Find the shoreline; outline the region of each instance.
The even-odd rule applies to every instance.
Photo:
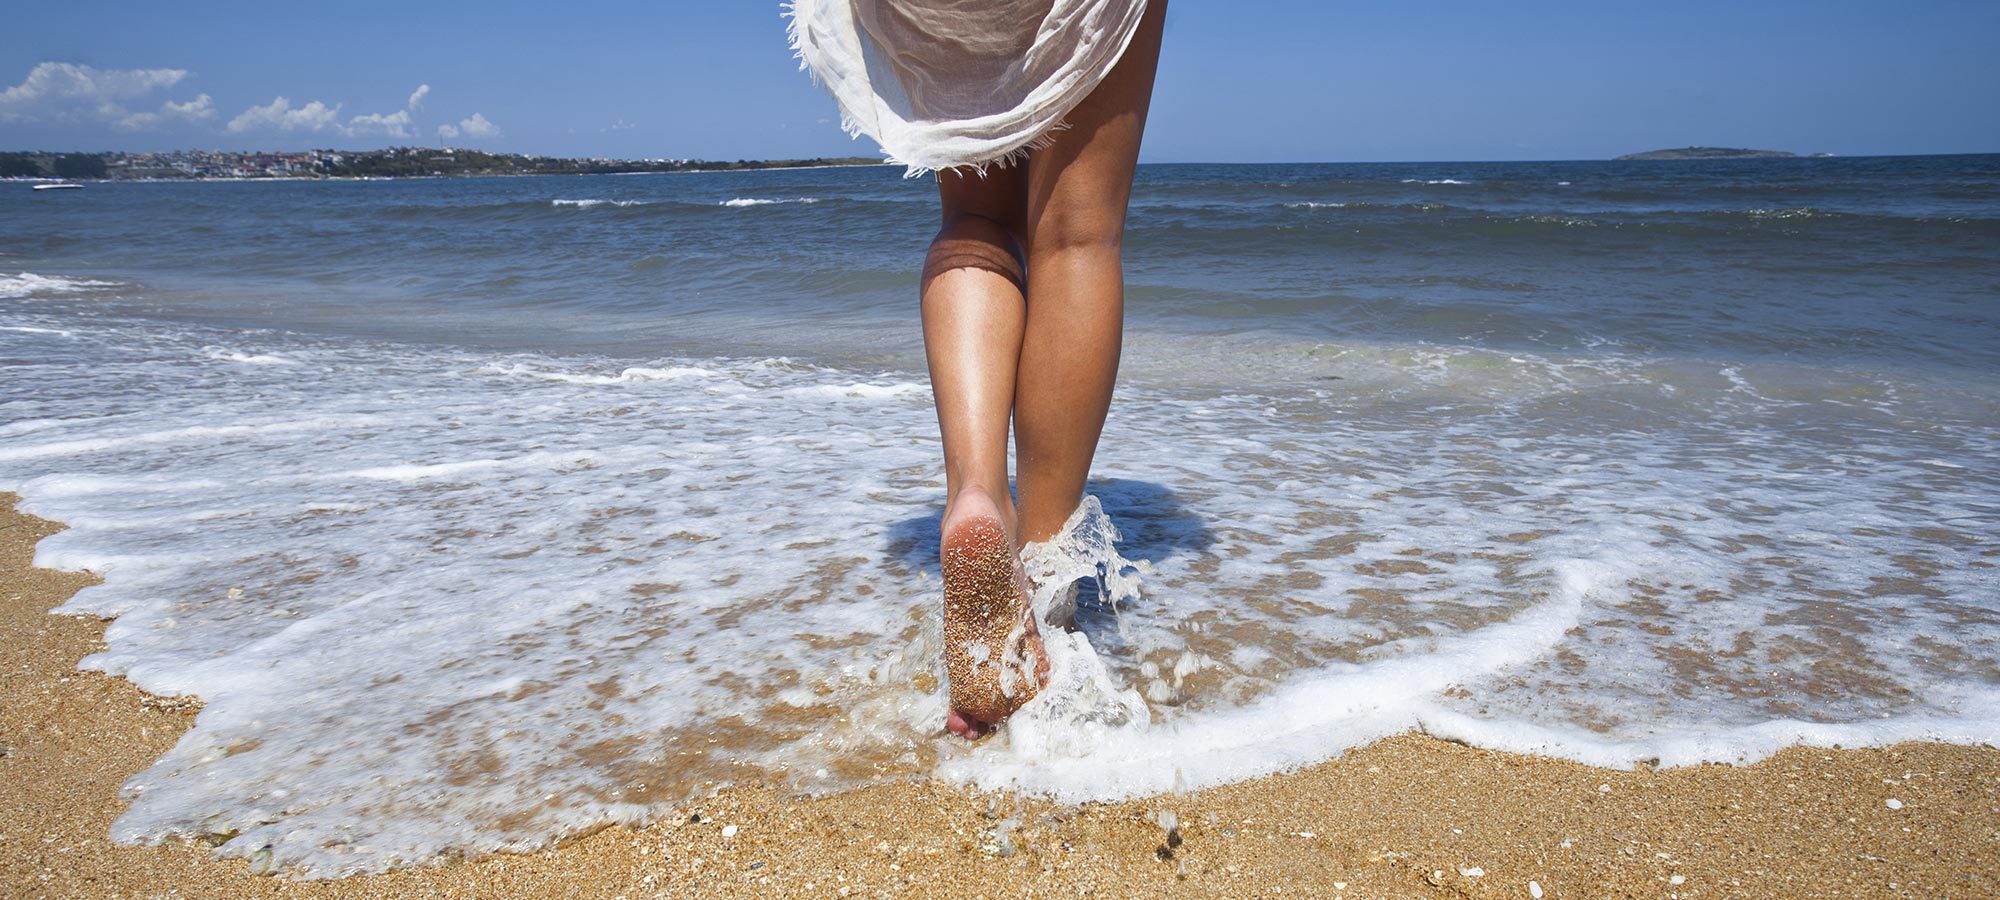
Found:
[[[33,546],[62,526],[16,512],[16,495],[0,497],[0,821],[0,885],[20,886],[25,897],[192,896],[206,897],[519,896],[965,896],[1664,897],[1987,897],[2000,895],[2000,749],[1918,742],[1848,751],[1793,747],[1752,765],[1625,771],[1469,747],[1414,733],[1387,738],[1306,769],[1186,794],[1076,807],[930,782],[881,784],[814,800],[759,786],[729,788],[641,827],[612,826],[542,849],[318,883],[255,877],[242,859],[214,859],[192,842],[130,847],[109,841],[109,824],[124,808],[118,784],[158,759],[193,724],[198,704],[151,698],[124,679],[75,669],[79,658],[102,648],[104,621],[48,613],[95,577],[31,567]]]
[[[575,177],[582,176],[642,176],[814,170],[818,169],[900,167],[896,164],[883,162],[864,164],[827,164],[804,166],[764,166],[729,168],[693,168],[668,171],[471,173],[447,175],[339,176],[276,176],[189,178],[73,179],[58,177],[0,177],[0,184],[31,184],[58,183],[85,184],[160,184],[293,182],[365,182],[507,178]]]

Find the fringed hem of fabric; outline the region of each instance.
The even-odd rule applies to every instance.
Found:
[[[828,0],[795,0],[780,4],[781,16],[786,19],[787,39],[801,70],[833,97],[841,114],[841,128],[853,140],[866,135],[877,142],[886,163],[905,166],[904,178],[916,178],[928,174],[970,171],[983,178],[990,168],[1008,168],[1025,163],[1034,152],[1051,146],[1062,132],[1071,129],[1066,118],[1082,97],[1062,108],[1052,123],[1019,142],[986,158],[944,165],[911,160],[883,145],[881,136],[873,133],[859,121],[834,86],[821,76],[828,68],[816,43],[806,38],[805,19],[800,16],[800,6]],[[1135,27],[1119,35],[1117,51],[1103,71],[1108,72],[1129,46]],[[1143,11],[1143,1],[1136,7]]]
[[[1047,148],[1055,143],[1060,132],[1071,130],[1068,121],[1059,120],[1024,144],[993,159],[950,166],[931,168],[906,162],[887,154],[889,163],[907,166],[904,178],[913,178],[928,174],[942,175],[945,171],[962,175],[968,170],[982,178],[986,177],[989,168],[1007,169],[1027,162],[1032,152]]]
[[[805,72],[814,84],[826,90],[835,100],[841,115],[841,128],[852,140],[861,138],[866,132],[834,94],[831,87],[822,81],[812,51],[803,37],[797,2],[780,3],[781,15],[785,20],[788,43],[793,52],[793,58],[799,61],[799,69]],[[907,180],[923,173],[884,150],[885,163],[904,165],[908,168],[904,176]]]

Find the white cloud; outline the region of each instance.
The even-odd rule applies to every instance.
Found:
[[[441,139],[450,140],[461,136],[470,137],[494,137],[500,134],[500,129],[478,112],[462,120],[456,125],[447,124],[438,126],[438,134]]]
[[[623,120],[622,117],[617,119],[612,124],[600,130],[606,132],[612,132],[632,130],[636,126]]]
[[[132,111],[127,105],[133,101],[147,99],[186,80],[192,73],[181,69],[102,69],[74,63],[46,62],[36,65],[20,84],[0,90],[0,122],[31,121],[104,122],[119,130],[134,131],[213,120],[217,114],[213,100],[206,92],[182,103],[165,98],[157,110]],[[408,139],[414,133],[414,119],[432,89],[426,82],[409,94],[404,108],[395,112],[357,115],[343,122],[340,114],[344,104],[313,101],[295,107],[282,95],[267,104],[249,107],[225,124],[224,131],[233,135],[255,130],[326,132],[346,136],[377,135]],[[453,127],[453,132],[482,137],[498,135],[498,129],[477,114]]]
[[[328,106],[317,100],[296,108],[282,96],[263,106],[251,106],[223,128],[232,135],[253,130],[279,130],[283,132],[330,132],[351,138],[376,134],[390,138],[411,138],[417,114],[430,94],[430,84],[418,84],[400,110],[393,112],[370,112],[340,121],[340,109],[344,104]],[[455,138],[461,134],[475,138],[491,138],[500,134],[500,129],[479,114],[472,114],[472,118],[438,127],[439,138]]]
[[[378,134],[400,138],[411,138],[410,126],[414,115],[431,89],[428,84],[422,84],[409,96],[405,109],[389,114],[368,114],[353,117],[342,131],[348,136]]]
[[[299,130],[317,132],[329,129],[339,132],[344,131],[338,123],[340,104],[330,107],[319,101],[312,101],[301,107],[293,108],[287,98],[278,95],[269,105],[251,107],[230,121],[225,127],[225,131],[232,134],[266,128],[289,132]]]
[[[478,112],[467,118],[460,121],[459,128],[466,136],[481,137],[492,137],[500,135],[500,129]]]
[[[180,103],[165,101],[158,112],[146,112],[131,114],[113,123],[114,127],[125,130],[146,130],[176,119],[190,122],[207,121],[216,115],[211,96],[203,92],[191,101]]]
[[[216,116],[211,97],[204,92],[193,101],[178,104],[170,101],[163,104],[162,113],[171,116],[177,116],[193,120],[204,120]]]
[[[122,130],[135,131],[150,130],[165,121],[165,117],[162,113],[145,112],[131,114],[113,123],[113,127]]]
[[[405,138],[410,136],[409,127],[411,120],[411,113],[408,109],[391,114],[367,114],[353,117],[345,128],[341,129],[344,134],[356,135],[381,134],[387,136]]]
[[[0,121],[94,121],[119,123],[133,115],[123,102],[144,98],[158,90],[174,86],[189,76],[189,71],[178,69],[102,69],[70,63],[45,62],[35,66],[21,83],[0,92]]]

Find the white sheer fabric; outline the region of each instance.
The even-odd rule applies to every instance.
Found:
[[[1145,0],[797,0],[789,5],[791,40],[804,69],[831,92],[840,105],[844,130],[873,138],[892,162],[905,164],[912,176],[931,170],[1005,164],[1050,139],[1065,115],[1095,88],[1125,51],[1144,12]]]

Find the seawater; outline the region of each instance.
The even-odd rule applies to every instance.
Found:
[[[1322,760],[1404,729],[1611,766],[1753,760],[1785,745],[2000,740],[2000,156],[1771,161],[1141,167],[1128,236],[1127,363],[1085,504],[1062,546],[1033,555],[1046,605],[1077,583],[1077,633],[1054,636],[1059,683],[1000,736],[972,747],[942,734],[936,557],[942,474],[914,307],[915,271],[935,219],[932,185],[884,169],[351,183],[107,184],[52,196],[0,184],[0,486],[70,529],[41,543],[37,564],[103,574],[62,611],[116,617],[91,667],[206,703],[192,732],[128,787],[119,840],[234,834],[217,851],[316,878],[546,842],[608,822],[648,820],[730,782],[760,781],[821,793],[885,778],[936,778],[1084,801],[1192,789]]]

